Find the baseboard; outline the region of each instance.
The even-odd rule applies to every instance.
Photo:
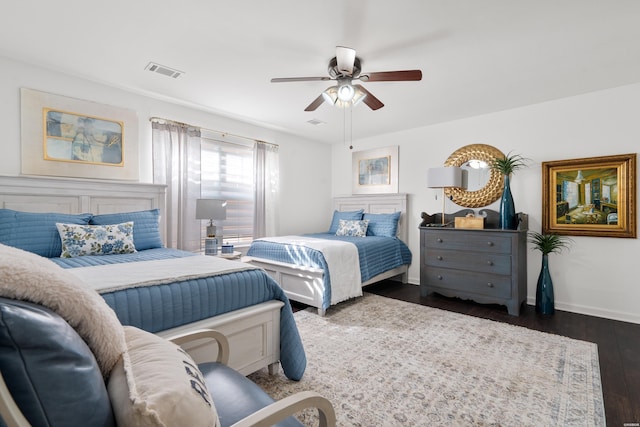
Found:
[[[580,314],[604,318],[612,320],[627,322],[631,323],[640,324],[640,315],[636,313],[630,313],[608,310],[603,309],[596,307],[572,304],[569,304],[555,300],[555,309]],[[526,302],[530,305],[535,306],[535,297],[528,297]]]

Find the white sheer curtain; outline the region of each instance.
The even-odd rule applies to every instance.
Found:
[[[201,221],[195,219],[195,211],[196,199],[200,198],[201,142],[200,129],[176,124],[152,122],[152,136],[154,183],[167,185],[167,195],[166,211],[160,213],[166,217],[166,246],[189,251],[196,251],[201,249]]]
[[[279,176],[279,159],[278,146],[269,143],[257,142],[254,149],[255,199],[254,232],[254,238],[278,235],[277,218],[278,218]]]

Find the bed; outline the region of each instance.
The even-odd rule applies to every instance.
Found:
[[[164,204],[164,186],[145,184],[0,176],[0,243],[37,253],[81,278],[87,285],[95,288],[116,313],[123,324],[136,326],[165,337],[202,328],[218,329],[230,338],[230,366],[245,374],[267,367],[272,374],[281,365],[287,377],[299,381],[306,367],[306,359],[288,298],[272,277],[252,265],[163,247],[162,243],[165,227],[160,211]],[[74,256],[72,243],[62,246],[61,236],[75,236],[88,224],[95,225],[100,232],[111,232],[116,227],[124,227],[113,233],[126,233],[131,239],[115,239],[121,249],[133,244],[137,252],[102,255]],[[198,362],[210,359],[217,347],[210,341],[200,340],[187,349]],[[67,226],[61,234],[56,223]],[[133,222],[129,235],[126,225]]]
[[[407,194],[339,196],[333,199],[334,212],[328,233],[307,234],[299,236],[269,237],[255,240],[243,261],[260,267],[269,273],[280,285],[289,299],[317,308],[319,315],[324,316],[329,307],[345,300],[362,295],[362,287],[391,277],[407,284],[408,267],[411,263],[411,253],[405,243],[407,234],[406,218]],[[341,219],[347,221],[368,220],[367,237],[335,236]],[[356,253],[346,245],[345,251],[336,255],[331,252],[335,241],[346,242],[357,248]],[[351,261],[339,264],[331,258]],[[346,270],[350,264],[356,268],[354,272]]]

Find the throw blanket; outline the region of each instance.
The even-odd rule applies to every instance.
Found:
[[[296,246],[301,246],[320,251],[323,255],[328,266],[331,286],[331,305],[336,304],[354,297],[362,296],[361,276],[358,251],[356,246],[349,242],[320,239],[306,236],[292,235],[291,236],[269,237],[257,239],[258,240]]]
[[[126,349],[124,331],[115,313],[97,293],[86,288],[80,280],[44,257],[12,247],[0,244],[0,296],[28,301],[48,307],[67,321],[88,344],[95,356],[104,377],[107,378],[112,369]]]
[[[189,257],[104,265],[67,269],[67,271],[77,277],[88,287],[100,293],[105,293],[129,288],[167,284],[179,281],[183,281],[253,269],[257,268],[245,263],[231,261],[211,256],[189,256]]]

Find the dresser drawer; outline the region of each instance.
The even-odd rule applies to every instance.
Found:
[[[442,288],[448,290],[479,295],[501,299],[507,299],[511,298],[511,277],[498,275],[486,274],[481,275],[473,272],[460,270],[453,270],[442,268],[430,268],[424,274],[425,284],[427,287]]]
[[[500,275],[507,275],[511,274],[511,256],[507,254],[488,252],[476,252],[447,250],[429,247],[422,251],[423,258],[422,262],[428,267],[443,268],[451,268],[470,271]]]
[[[482,232],[469,232],[450,230],[447,232],[434,232],[424,233],[422,243],[424,248],[436,248],[450,250],[468,250],[471,248],[485,252],[510,254],[512,250],[511,245],[511,238],[498,233]]]

